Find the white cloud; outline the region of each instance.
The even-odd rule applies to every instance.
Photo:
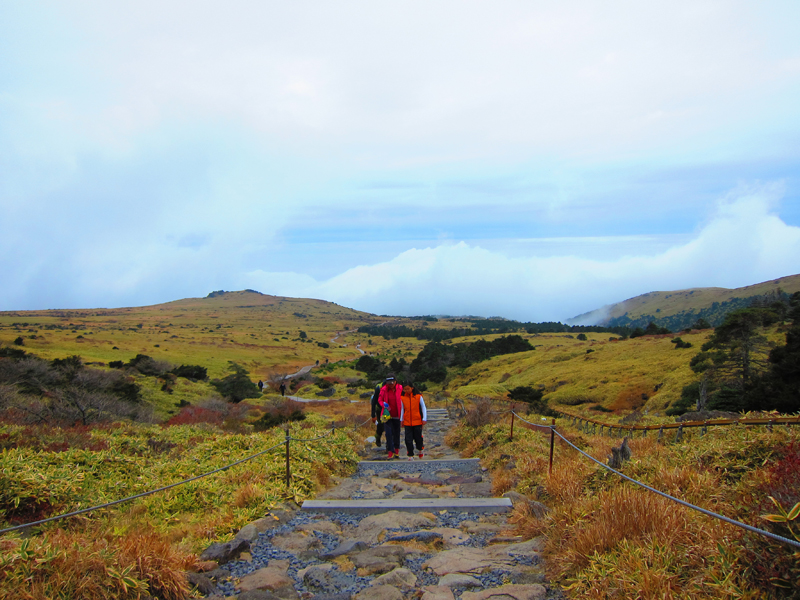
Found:
[[[648,291],[680,289],[691,287],[739,287],[800,272],[800,229],[786,224],[770,211],[780,192],[780,186],[768,185],[756,188],[742,189],[722,200],[708,222],[689,242],[649,256],[628,256],[609,261],[600,261],[567,256],[513,258],[462,242],[406,251],[387,262],[354,268],[325,281],[313,283],[306,278],[295,281],[284,275],[284,285],[270,285],[270,293],[317,297],[371,312],[412,315],[427,314],[470,314],[486,316],[498,315],[528,321],[563,320]]]

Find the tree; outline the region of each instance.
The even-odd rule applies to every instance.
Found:
[[[233,361],[229,361],[230,369],[234,372],[222,379],[215,379],[211,381],[211,385],[215,387],[221,395],[225,397],[231,402],[237,403],[247,398],[256,398],[262,395],[256,384],[251,381],[247,370]]]
[[[539,389],[528,386],[518,386],[508,391],[508,399],[515,401],[522,402],[527,404],[529,413],[533,412],[545,416],[556,416],[556,413],[549,408],[547,402],[543,397],[543,391]]]
[[[767,370],[769,345],[763,333],[764,327],[777,321],[777,315],[769,309],[751,308],[738,310],[728,314],[722,324],[716,328],[714,333],[702,347],[702,351],[691,359],[690,366],[694,372],[704,375],[710,387],[716,388],[713,396],[709,396],[708,407],[712,408],[732,410],[745,410],[747,405],[746,396],[750,391],[754,378],[759,376]]]
[[[713,326],[704,318],[700,318],[692,324],[691,329],[698,330],[709,329]]]
[[[776,410],[788,413],[800,412],[800,291],[791,296],[787,309],[780,316],[793,319],[792,327],[786,333],[786,344],[774,347],[769,354],[767,371],[756,378],[747,394],[746,400],[749,408],[757,410]]]

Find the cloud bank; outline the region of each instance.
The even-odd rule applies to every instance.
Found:
[[[704,226],[686,243],[652,255],[631,255],[605,261],[570,256],[530,257],[511,257],[463,242],[443,244],[435,247],[408,250],[385,262],[355,267],[324,281],[311,281],[304,276],[253,272],[244,277],[250,287],[283,295],[323,298],[351,307],[376,313],[406,315],[434,314],[500,316],[526,321],[563,321],[582,313],[650,291],[686,289],[692,287],[739,287],[800,272],[800,228],[785,224],[774,212],[781,194],[781,185],[768,185],[735,191],[720,201]]]

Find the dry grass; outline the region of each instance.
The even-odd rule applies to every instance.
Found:
[[[514,533],[527,539],[542,535],[546,536],[545,562],[550,579],[566,587],[570,598],[686,598],[705,600],[720,598],[794,598],[789,591],[782,595],[777,581],[769,578],[770,570],[754,570],[751,550],[790,560],[792,551],[635,486],[602,469],[562,443],[556,445],[553,475],[547,473],[549,437],[526,429],[515,430],[514,442],[508,442],[508,424],[491,424],[481,428],[461,427],[449,435],[468,453],[480,457],[493,474],[496,491],[504,490],[513,476],[518,482],[515,489],[546,504],[550,510],[543,518],[536,518],[527,506],[516,506],[509,519]],[[764,428],[711,429],[706,435],[689,434],[682,444],[658,443],[654,436],[630,440],[632,457],[622,469],[625,474],[686,501],[736,519],[764,527],[760,508],[771,480],[767,472],[800,437],[797,428],[777,428],[771,433]],[[611,447],[621,440],[576,432],[560,419],[557,428],[592,456],[604,461]],[[507,455],[518,457],[516,467],[511,474],[501,468]],[[787,562],[782,572],[791,572]]]
[[[184,573],[196,559],[195,555],[178,552],[163,538],[153,533],[133,534],[116,539],[56,530],[41,538],[14,542],[17,551],[7,548],[6,559],[10,567],[21,560],[37,566],[30,568],[9,568],[0,570],[0,588],[8,593],[13,590],[13,597],[23,600],[39,600],[43,598],[80,598],[84,600],[105,600],[109,598],[139,598],[149,593],[165,600],[180,600],[187,597],[188,587]]]
[[[502,469],[492,472],[492,496],[501,496],[506,492],[514,489],[517,482],[514,472],[511,470]]]
[[[258,498],[263,495],[264,491],[259,487],[251,483],[248,483],[243,486],[234,492],[233,501],[233,505],[241,509],[256,503]]]

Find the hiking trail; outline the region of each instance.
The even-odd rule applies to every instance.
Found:
[[[298,509],[284,507],[242,528],[231,542],[212,544],[200,557],[198,565],[203,572],[189,573],[190,582],[208,599],[234,597],[243,600],[458,600],[521,600],[564,599],[560,589],[547,585],[541,557],[544,541],[541,537],[526,541],[503,533],[512,503],[528,502],[535,511],[548,509],[515,492],[507,492],[503,498],[492,498],[492,485],[477,459],[463,459],[445,444],[444,437],[452,422],[446,409],[429,409],[429,420],[425,428],[425,459],[407,460],[401,438],[401,459],[385,460],[385,447],[376,447],[373,438],[365,445],[357,471],[348,478],[336,478],[335,485]]]

